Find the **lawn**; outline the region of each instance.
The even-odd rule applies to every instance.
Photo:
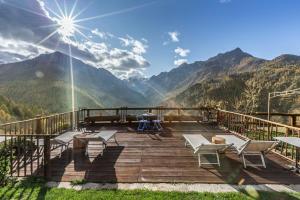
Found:
[[[300,194],[292,193],[260,192],[250,192],[242,191],[239,193],[201,193],[191,192],[187,193],[175,192],[157,192],[142,190],[132,190],[128,191],[120,190],[85,190],[77,191],[70,189],[66,189],[50,188],[46,187],[43,181],[35,180],[25,180],[14,184],[10,184],[4,187],[0,187],[0,199],[40,199],[69,200],[74,199],[78,200],[82,200],[105,199],[105,200],[116,199],[129,200],[133,199],[144,200],[142,199],[149,200],[155,199],[156,200],[164,200],[171,199],[180,200],[187,199],[191,200],[198,199],[231,199],[235,200],[250,199],[270,199],[274,200],[281,199],[300,199]]]

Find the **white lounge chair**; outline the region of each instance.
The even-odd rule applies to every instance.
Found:
[[[5,142],[6,138],[5,136],[0,136],[0,143]]]
[[[199,166],[201,167],[202,164],[216,164],[220,167],[219,151],[223,151],[227,149],[227,148],[232,145],[228,144],[213,144],[200,134],[184,134],[183,137],[185,138],[186,142],[185,141],[185,146],[191,146],[194,151],[194,154],[198,154],[198,158]],[[207,163],[201,162],[201,155],[215,155],[217,160],[217,162],[205,162]]]
[[[233,143],[233,147],[234,147],[238,154],[238,155],[242,157],[243,164],[245,169],[248,166],[263,166],[265,169],[266,167],[264,156],[266,154],[274,148],[278,143],[279,142],[273,141],[265,141],[249,140],[251,139],[244,140],[234,135],[215,135],[218,137],[223,137],[226,141],[228,143]],[[247,163],[245,157],[246,156],[260,156],[262,164],[257,164]]]
[[[66,150],[69,146],[69,145],[72,141],[75,135],[81,134],[84,132],[76,131],[69,131],[67,132],[66,132],[56,137],[51,139],[50,142],[51,145],[54,145],[61,146],[60,157],[62,153],[65,147]]]
[[[16,139],[16,137],[11,135],[8,135],[4,136],[0,136],[0,143],[4,143],[5,141],[8,142],[13,139]]]
[[[115,136],[117,132],[116,130],[104,130],[96,133],[93,133],[87,136],[84,140],[86,140],[87,143],[86,148],[86,155],[88,155],[88,150],[89,142],[94,141],[98,141],[102,142],[103,148],[103,152],[107,145],[107,142],[112,138],[114,138],[115,143],[118,144],[118,143]]]

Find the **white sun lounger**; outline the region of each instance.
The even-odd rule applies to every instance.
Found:
[[[88,155],[88,151],[89,143],[92,141],[98,141],[102,142],[103,148],[102,154],[107,145],[107,142],[112,138],[114,138],[115,143],[118,144],[115,136],[117,132],[117,130],[102,130],[102,131],[94,133],[88,135],[83,138],[79,138],[86,141],[87,142],[86,149],[86,155]]]
[[[53,145],[61,146],[60,157],[62,153],[64,148],[66,149],[70,146],[69,145],[72,141],[75,135],[78,135],[83,133],[79,131],[70,131],[66,132],[54,138],[50,139],[50,144]]]
[[[113,137],[116,143],[115,133],[116,135],[117,131],[115,130],[104,130],[102,131],[90,134],[86,137],[88,141],[101,141],[106,145],[107,145],[107,141]]]
[[[279,142],[273,141],[261,141],[253,140],[247,139],[249,140],[244,140],[234,135],[215,135],[218,137],[223,137],[226,141],[226,143],[233,143],[233,147],[234,147],[238,154],[238,155],[242,157],[243,164],[245,169],[248,166],[262,166],[266,168],[265,160],[264,159],[264,155],[266,154],[274,148],[278,143]],[[247,163],[245,159],[245,156],[260,156],[262,164],[257,164]]]
[[[0,143],[4,143],[6,140],[7,142],[12,139],[16,139],[16,136],[8,135],[4,136],[0,136]]]
[[[202,164],[218,164],[216,165],[220,166],[219,153],[219,151],[223,151],[227,149],[227,148],[232,145],[228,144],[213,144],[200,134],[184,134],[183,137],[185,138],[186,142],[185,141],[185,146],[191,146],[194,151],[194,154],[198,154],[198,158],[199,166],[201,167]],[[215,155],[217,159],[217,162],[205,162],[207,163],[201,162],[201,155]]]
[[[4,142],[6,138],[4,137],[6,136],[0,136],[0,143]]]

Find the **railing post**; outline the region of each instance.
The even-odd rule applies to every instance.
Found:
[[[81,125],[79,125],[80,121],[79,123],[80,119],[79,121],[80,110],[76,111],[76,125],[77,123],[76,128],[79,129],[77,128]]]
[[[37,135],[43,134],[42,133],[42,123],[41,116],[39,115],[35,117],[37,118],[36,121],[36,131],[35,131]]]
[[[289,116],[290,120],[288,121],[290,121],[290,125],[294,127],[296,127],[296,121],[297,117],[295,116]]]
[[[210,122],[211,112],[208,108],[206,112],[208,113],[206,113],[207,115],[207,121]]]
[[[70,127],[72,131],[74,128],[73,116],[73,112],[70,112],[70,116],[69,120],[70,118],[69,122],[71,126]]]
[[[271,129],[270,130],[271,126],[269,122],[268,121],[267,133],[268,141],[270,139]]]
[[[285,133],[285,137],[288,137],[289,135],[289,128],[286,127],[285,129],[286,129]]]
[[[46,136],[44,136],[44,178],[48,181],[51,176],[50,160],[51,158],[50,140],[50,136],[48,135]]]
[[[127,114],[127,108],[125,107],[123,107],[123,110],[124,122],[127,122],[126,116]]]
[[[220,118],[220,112],[221,111],[217,110],[217,123],[219,126]]]

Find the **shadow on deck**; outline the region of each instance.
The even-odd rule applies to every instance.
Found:
[[[99,129],[119,129],[116,138],[120,146],[110,141],[102,156],[100,145],[94,145],[89,148],[89,157],[80,151],[73,151],[72,148],[66,151],[59,158],[59,151],[51,151],[51,177],[53,181],[68,181],[84,179],[91,182],[119,182],[136,183],[141,182],[166,183],[220,183],[243,184],[300,184],[300,176],[285,169],[286,165],[291,163],[273,153],[268,154],[266,157],[267,168],[253,167],[243,168],[240,158],[233,152],[226,151],[226,154],[221,154],[221,167],[215,166],[206,166],[199,169],[197,157],[193,153],[191,149],[185,147],[182,134],[189,133],[201,134],[209,139],[216,134],[225,134],[224,131],[213,125],[197,123],[175,123],[171,124],[165,123],[163,132],[154,134],[153,132],[139,133],[135,132],[136,124],[128,125],[120,125],[108,124],[96,127]]]

